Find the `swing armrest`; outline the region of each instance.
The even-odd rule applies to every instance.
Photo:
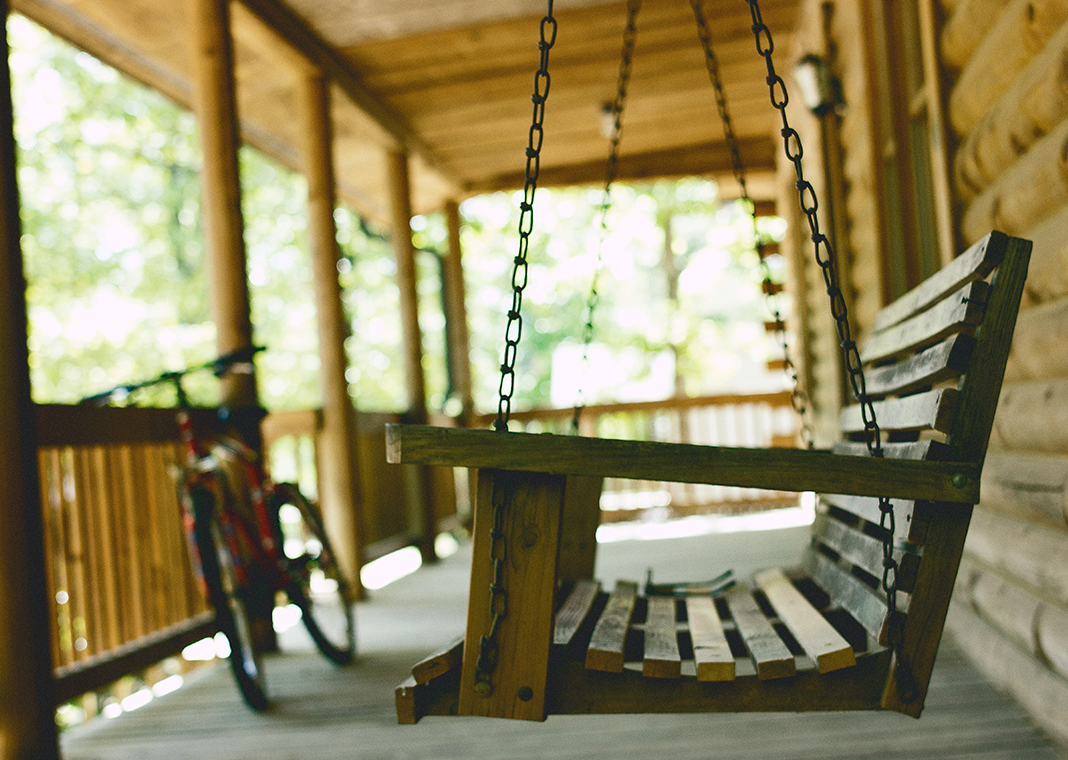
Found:
[[[485,430],[399,425],[386,425],[387,461],[392,462],[498,469],[733,486],[798,492],[802,491],[968,503],[978,503],[980,466],[975,463],[879,459],[800,449],[755,449],[521,433],[501,433]]]

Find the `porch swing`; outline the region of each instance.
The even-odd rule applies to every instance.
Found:
[[[387,428],[388,461],[478,468],[469,608],[464,639],[417,664],[397,692],[398,720],[412,723],[425,714],[454,714],[543,720],[550,714],[887,709],[918,717],[922,710],[979,482],[1028,267],[1031,243],[993,231],[935,274],[879,312],[862,349],[853,342],[831,247],[819,228],[814,191],[802,174],[800,140],[786,119],[787,91],[772,62],[773,42],[756,0],[747,0],[758,52],[765,59],[772,102],[781,115],[786,153],[795,168],[799,197],[828,293],[855,402],[840,415],[841,441],[831,449],[751,449],[507,432],[541,138],[541,121],[549,86],[548,55],[557,33],[551,0],[541,26],[541,62],[535,79],[534,112],[502,372],[498,417],[493,431],[404,426]],[[748,584],[687,596],[639,594],[637,584],[620,580],[609,594],[592,577],[601,482],[609,477],[821,493],[810,542],[796,568],[760,571]]]

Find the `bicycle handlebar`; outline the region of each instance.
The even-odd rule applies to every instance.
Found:
[[[139,390],[172,381],[177,386],[182,377],[188,374],[209,369],[219,378],[233,369],[235,365],[250,363],[256,354],[266,349],[264,346],[249,346],[218,357],[212,361],[178,370],[165,372],[152,379],[138,383],[120,385],[103,392],[84,397],[80,400],[80,404],[92,404],[103,406],[117,396],[126,397]]]

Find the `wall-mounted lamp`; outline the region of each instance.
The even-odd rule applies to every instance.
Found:
[[[798,61],[794,68],[794,78],[799,88],[802,101],[808,109],[818,116],[823,116],[834,110],[839,111],[844,105],[841,95],[839,82],[833,74],[829,62],[815,54],[809,54]]]

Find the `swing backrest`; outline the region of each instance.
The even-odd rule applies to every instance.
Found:
[[[1031,243],[994,231],[919,286],[881,310],[861,351],[867,390],[874,399],[877,420],[886,440],[883,447],[886,457],[973,463],[981,467],[986,452],[1028,266]],[[903,698],[896,684],[888,684],[883,706],[910,712],[921,707],[963,548],[972,504],[894,500],[894,554],[898,561],[898,607],[905,615],[905,650],[920,692]],[[887,643],[886,595],[879,589],[883,574],[882,522],[877,498],[823,494],[804,566],[809,575],[875,639]],[[863,416],[859,404],[842,410],[840,425],[843,439],[835,448],[838,453],[867,456]]]

